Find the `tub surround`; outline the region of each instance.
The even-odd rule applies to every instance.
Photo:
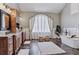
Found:
[[[71,38],[71,36],[62,35],[60,36],[61,38],[62,43],[63,43],[73,48],[79,49],[79,36],[78,36]]]

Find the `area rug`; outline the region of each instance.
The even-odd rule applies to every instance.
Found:
[[[32,42],[30,41],[25,41],[24,44],[30,44]]]
[[[38,46],[38,42],[33,40],[30,45],[31,49],[30,47],[29,54],[32,55],[40,55],[40,51]]]
[[[51,55],[54,54],[52,55],[57,54],[62,54],[67,52],[65,51],[52,42],[38,42],[38,45],[40,52],[41,55]]]

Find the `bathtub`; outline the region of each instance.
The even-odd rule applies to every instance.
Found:
[[[64,35],[60,36],[61,38],[62,43],[71,47],[74,48],[78,49],[79,47],[79,38],[78,37],[76,38],[70,38],[70,36],[62,36]]]

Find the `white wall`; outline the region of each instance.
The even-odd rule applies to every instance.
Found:
[[[62,12],[61,13],[61,26],[67,28],[72,28],[73,27],[78,28],[79,26],[79,13],[73,14],[71,14],[71,9],[70,4],[67,4],[64,8]]]
[[[39,14],[39,13],[27,12],[28,13],[24,12],[26,13],[23,12],[19,15],[23,18],[20,23],[23,28],[29,28],[29,17],[33,16],[34,15]],[[43,13],[45,14],[52,17],[53,18],[54,26],[55,28],[57,24],[58,26],[59,24],[59,14],[51,13]]]
[[[25,28],[26,30],[26,35],[27,33],[26,38],[29,39],[29,19],[30,17],[35,15],[40,13],[26,12],[28,13],[24,12],[26,13],[23,12],[19,15],[23,18],[20,19],[20,23],[21,27]],[[53,23],[55,24],[51,24],[54,26],[55,29],[56,25],[59,25],[59,20],[60,22],[59,18],[59,14],[51,13],[42,13],[52,17],[53,19]]]

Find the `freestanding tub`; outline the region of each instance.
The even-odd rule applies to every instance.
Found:
[[[70,46],[70,47],[78,49],[79,47],[79,38],[78,37],[76,38],[71,38],[67,36],[61,36],[61,40],[63,44],[64,43],[66,45]]]

